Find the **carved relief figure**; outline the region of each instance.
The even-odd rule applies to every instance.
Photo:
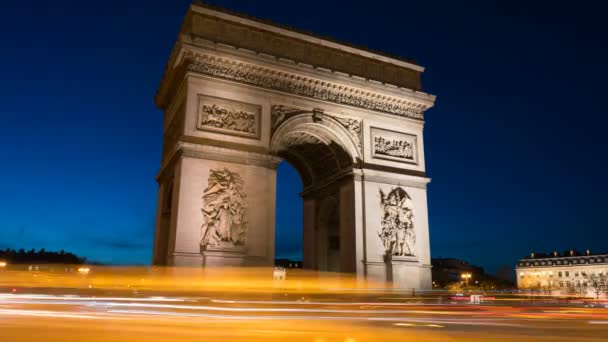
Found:
[[[411,198],[402,188],[398,187],[386,194],[380,189],[381,205],[383,212],[381,224],[381,230],[378,234],[382,241],[385,251],[385,255],[404,256],[415,256],[415,244],[416,238],[414,228],[413,205]]]
[[[308,111],[300,109],[283,105],[273,105],[271,108],[271,132],[274,133],[279,126],[286,120],[294,116],[300,114],[305,113]]]
[[[245,194],[243,190],[243,181],[239,175],[225,168],[223,169],[211,169],[208,181],[208,186],[204,191],[203,198],[204,204],[202,210],[204,218],[204,222],[202,226],[202,232],[203,238],[201,242],[202,246],[223,247],[233,247],[245,244],[247,228],[246,213]]]
[[[375,153],[377,154],[396,157],[412,160],[414,159],[413,148],[412,143],[406,141],[394,139],[386,138],[377,135],[374,139],[374,145]]]
[[[205,130],[218,131],[240,135],[257,138],[259,135],[259,116],[260,110],[259,106],[241,103],[209,97],[203,96],[199,97],[198,129]]]
[[[372,142],[372,152],[374,158],[385,159],[404,162],[418,164],[417,156],[416,135],[376,128],[371,128]]]
[[[361,121],[354,119],[350,118],[332,117],[337,121],[344,127],[348,130],[355,140],[356,142],[358,147],[361,148],[361,143],[360,139],[361,131]]]

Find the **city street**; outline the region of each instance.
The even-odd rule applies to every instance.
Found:
[[[471,304],[418,304],[413,297],[372,295],[349,297],[318,295],[309,296],[270,294],[238,296],[228,295],[195,297],[191,296],[130,296],[50,295],[10,293],[0,295],[0,341],[183,341],[220,340],[363,341],[412,340],[445,341],[604,341],[608,333],[608,308],[587,308],[582,305],[575,306],[512,304],[475,305]],[[366,300],[354,302],[353,298]]]

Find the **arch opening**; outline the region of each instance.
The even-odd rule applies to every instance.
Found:
[[[353,271],[349,261],[345,260],[342,248],[345,244],[345,224],[341,210],[340,191],[345,181],[351,179],[355,158],[345,147],[345,143],[335,131],[316,123],[302,122],[283,130],[279,129],[273,139],[272,145],[274,152],[293,168],[301,178],[301,191],[298,198],[283,192],[283,187],[294,188],[293,184],[283,184],[284,181],[293,182],[289,174],[289,167],[279,166],[277,190],[277,199],[289,198],[289,203],[277,203],[276,251],[278,257],[286,257],[284,245],[301,245],[291,240],[283,241],[282,237],[290,235],[284,230],[288,229],[301,231],[302,260],[304,268],[334,272],[346,272]],[[281,210],[293,213],[300,211],[303,216],[293,215],[296,219],[287,222]],[[301,236],[294,232],[290,239],[297,239]]]

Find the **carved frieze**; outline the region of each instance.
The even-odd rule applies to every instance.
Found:
[[[341,104],[392,114],[417,120],[423,120],[423,113],[427,106],[423,104],[411,102],[375,93],[360,90],[335,83],[326,82],[297,75],[273,70],[248,64],[205,55],[196,55],[192,53],[185,53],[187,71],[243,83],[259,87]]]
[[[381,231],[377,232],[383,244],[385,255],[398,256],[415,256],[415,248],[416,236],[414,228],[414,210],[412,200],[405,190],[400,187],[392,189],[387,195],[380,189],[380,204],[382,209],[381,226]]]
[[[371,127],[371,140],[372,158],[389,160],[394,161],[418,164],[417,147],[417,139],[415,135]]]
[[[260,128],[261,106],[257,105],[207,96],[199,95],[198,100],[198,114],[197,129],[207,131],[224,133],[258,139],[260,138]]]
[[[208,248],[224,248],[231,249],[244,246],[246,242],[247,226],[247,207],[245,201],[246,195],[243,188],[244,183],[240,175],[225,168],[223,169],[211,169],[208,181],[208,185],[203,194],[203,204],[202,211],[204,219],[202,227],[202,235],[201,246]]]

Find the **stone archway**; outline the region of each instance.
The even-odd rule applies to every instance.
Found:
[[[341,224],[341,222],[354,222],[352,209],[340,211],[340,189],[352,183],[353,171],[361,159],[357,143],[359,127],[352,133],[341,123],[340,118],[317,109],[304,109],[281,105],[272,105],[272,137],[270,143],[271,152],[290,163],[299,173],[303,181],[304,221],[309,224],[303,225],[303,268],[325,271],[355,272],[355,227]]]
[[[161,168],[157,178],[160,187],[153,264],[183,266],[274,265],[276,165],[284,159],[296,168],[303,180],[304,234],[303,242],[304,268],[356,273],[358,277],[388,280],[396,287],[429,288],[431,283],[426,192],[427,182],[422,135],[424,111],[433,105],[434,97],[420,91],[420,78],[423,68],[413,63],[354,48],[198,5],[192,5],[169,60],[155,101],[164,112],[164,139]]]

